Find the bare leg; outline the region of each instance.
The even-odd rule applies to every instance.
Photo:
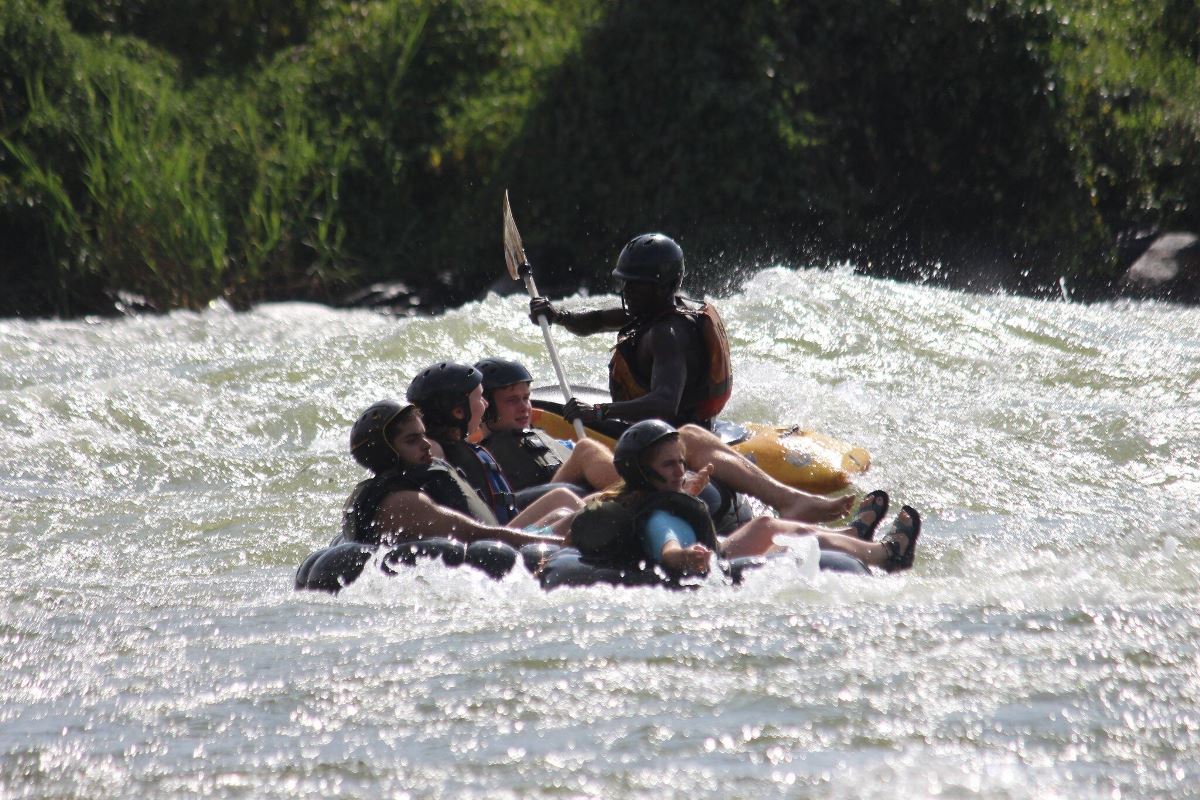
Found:
[[[563,538],[565,543],[573,520],[576,512],[565,509],[559,509],[551,512],[539,521],[539,524],[550,528],[553,533]]]
[[[881,542],[870,542],[859,539],[851,527],[835,530],[769,517],[758,517],[735,531],[725,540],[722,550],[724,557],[731,558],[745,556],[762,555],[780,550],[773,542],[775,534],[816,535],[821,549],[840,552],[853,556],[868,565],[894,571],[911,568],[911,561],[899,564],[885,542],[892,540],[898,552],[903,552],[916,542],[919,531],[919,520],[914,520],[906,506],[897,517],[896,523]],[[915,525],[915,531],[910,535],[903,530],[914,530]]]
[[[557,528],[564,518],[568,520],[572,514],[583,506],[583,502],[570,490],[563,488],[556,488],[534,501],[509,522],[506,527],[515,528],[522,528],[529,525],[542,524],[549,525],[558,533]]]
[[[612,452],[592,439],[584,439],[577,442],[569,457],[559,468],[553,477],[553,481],[577,484],[584,483],[595,489],[603,489],[617,482],[619,477],[613,465]]]
[[[770,517],[757,517],[734,531],[724,540],[721,550],[723,557],[730,558],[764,555],[773,552],[778,552],[783,549],[774,544],[773,539],[777,533],[793,533],[799,535],[812,533],[812,529],[795,523],[790,523]]]
[[[869,566],[882,567],[887,560],[888,554],[884,546],[878,542],[867,542],[859,539],[855,536],[835,533],[817,533],[817,537],[821,549],[840,552],[853,556]]]
[[[875,542],[865,542],[850,533],[851,529],[830,530],[811,525],[769,517],[758,517],[733,532],[724,542],[723,555],[727,558],[762,555],[782,550],[773,541],[776,534],[800,535],[815,535],[822,550],[832,550],[852,555],[870,566],[882,566],[887,557],[887,552],[882,544]]]
[[[799,490],[779,482],[723,443],[713,433],[695,425],[685,425],[679,430],[689,468],[698,470],[710,463],[714,466],[713,477],[734,491],[750,495],[775,508],[784,519],[802,522],[820,522],[838,518],[849,512],[854,500],[853,496],[838,498],[828,498]]]

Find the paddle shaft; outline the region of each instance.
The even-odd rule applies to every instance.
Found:
[[[548,353],[564,397],[565,402],[571,400],[572,394],[551,334],[549,323],[544,315],[539,315],[537,320],[545,341]],[[539,296],[534,281],[531,269],[527,263],[521,271],[525,286],[531,299]],[[578,439],[582,441],[586,436],[584,427],[580,419],[576,418],[573,423]]]

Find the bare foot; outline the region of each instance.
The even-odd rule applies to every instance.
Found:
[[[840,518],[846,515],[850,510],[854,501],[853,495],[837,498],[831,498],[809,494],[797,490],[794,501],[786,506],[782,506],[777,509],[781,518],[801,522],[823,522]]]

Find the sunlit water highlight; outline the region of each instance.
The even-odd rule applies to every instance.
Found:
[[[805,579],[800,567],[778,563],[738,588],[710,585],[695,593],[602,589],[543,592],[523,573],[500,582],[430,564],[390,579],[371,574],[336,598],[291,591],[293,568],[337,530],[341,502],[360,474],[347,455],[347,430],[359,411],[378,398],[399,395],[415,370],[443,357],[519,356],[552,378],[521,298],[491,298],[436,319],[394,319],[299,304],[116,321],[0,322],[0,797],[912,797],[1197,797],[1200,788],[1200,311],[1153,304],[1080,305],[962,294],[829,272],[767,270],[722,304],[738,368],[729,419],[803,423],[870,448],[875,463],[860,490],[882,487],[925,512],[926,528],[916,570],[902,577]],[[602,383],[609,340],[557,337],[573,380]]]

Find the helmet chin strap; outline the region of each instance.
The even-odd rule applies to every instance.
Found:
[[[460,420],[456,420],[458,423],[458,427],[461,432],[464,441],[468,440],[471,412],[470,403],[470,399],[467,397],[459,407],[463,412],[463,416]]]
[[[642,464],[639,462],[639,470],[647,486],[652,489],[657,489],[655,480],[661,484],[665,484],[669,481],[657,471]]]
[[[498,418],[498,410],[493,399],[494,395],[494,390],[491,392],[484,392],[484,398],[488,404],[482,416],[482,422],[487,423],[495,422]],[[497,387],[500,388],[507,388],[505,387]]]
[[[385,445],[392,455],[392,467],[401,469],[404,465],[400,453],[393,443],[392,436],[389,432],[389,429],[395,421],[395,416],[386,423],[380,431],[380,435],[383,440]]]

